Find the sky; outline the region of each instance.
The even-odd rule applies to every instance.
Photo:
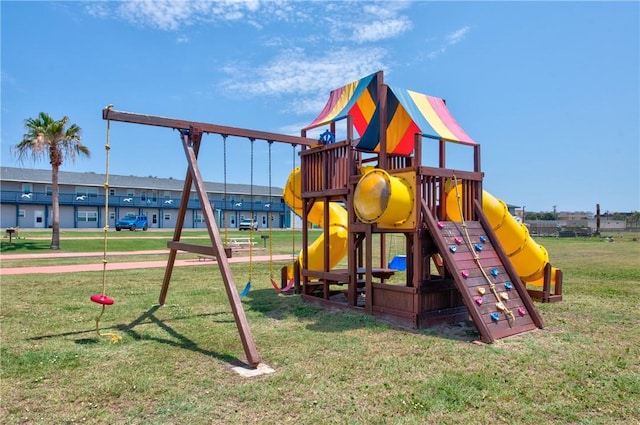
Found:
[[[44,2],[1,0],[1,135],[0,164],[4,166],[49,169],[48,161],[19,163],[10,148],[22,140],[25,120],[45,111],[57,120],[65,116],[82,128],[82,139],[92,156],[63,164],[62,171],[105,173],[106,122],[102,118],[102,109],[112,103],[115,110],[295,135],[321,112],[332,90],[382,69],[387,84],[443,98],[458,123],[480,146],[484,189],[507,203],[525,207],[527,211],[594,211],[599,203],[602,212],[640,211],[640,2],[541,2],[265,1],[91,1]],[[187,165],[178,133],[171,129],[111,122],[109,174],[185,179]],[[267,142],[252,142],[241,138],[227,139],[227,182],[282,186],[299,159],[290,145],[275,143],[271,148],[271,163]],[[204,135],[198,163],[205,181],[224,182],[223,139],[218,135]],[[455,147],[450,151],[462,169],[472,154],[471,148]]]

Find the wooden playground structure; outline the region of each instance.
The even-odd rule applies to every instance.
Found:
[[[293,275],[296,290],[306,301],[322,305],[359,310],[405,326],[421,328],[440,323],[472,319],[484,343],[545,326],[533,303],[532,297],[545,302],[561,300],[562,273],[547,263],[530,275],[542,283],[542,288],[529,291],[516,270],[483,209],[483,187],[479,144],[425,133],[424,129],[407,130],[402,154],[390,148],[387,136],[393,124],[387,101],[393,94],[384,82],[382,70],[368,79],[365,87],[373,101],[365,122],[355,114],[338,114],[335,119],[317,120],[302,131],[300,137],[103,109],[103,119],[178,129],[188,164],[174,238],[167,243],[170,251],[158,303],[165,304],[178,249],[216,258],[249,365],[256,367],[260,362],[225,253],[225,248],[209,202],[197,161],[203,134],[210,133],[300,146],[299,205],[294,206],[302,218],[302,250],[295,264],[282,270],[282,287],[287,286]],[[309,212],[318,205],[339,205],[346,210],[346,260],[334,265],[331,226],[323,226],[324,243],[319,251],[310,253]],[[205,246],[181,242],[182,225],[192,184],[200,200],[211,243]],[[467,144],[471,150],[473,170],[447,169],[447,146],[451,143]],[[399,237],[405,255],[404,283],[392,278],[399,271],[390,267],[388,255],[389,239]],[[437,166],[423,165],[423,149],[427,143],[437,151]],[[367,136],[373,127],[376,146],[362,146],[369,136],[357,138],[353,130],[366,127]],[[319,140],[306,137],[313,128],[328,129]],[[344,125],[344,140],[336,140],[337,125]],[[323,223],[331,223],[329,207],[322,210]],[[321,259],[319,265],[310,266],[310,254]]]

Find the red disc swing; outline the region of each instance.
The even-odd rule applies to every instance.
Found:
[[[98,304],[105,305],[111,305],[115,302],[114,301],[113,299],[105,295],[99,294],[94,294],[90,296],[91,301],[92,301]]]

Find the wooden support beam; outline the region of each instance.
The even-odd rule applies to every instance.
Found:
[[[105,108],[102,113],[103,119],[107,120],[148,125],[153,126],[171,128],[181,130],[188,130],[192,128],[197,128],[203,133],[209,133],[248,138],[258,140],[287,143],[295,145],[313,146],[319,144],[318,140],[302,137],[233,127],[171,118],[148,115],[118,111],[111,109]]]
[[[167,241],[167,247],[173,250],[177,250],[209,256],[215,256],[215,251],[213,247],[205,245],[195,244],[186,243],[173,241]]]

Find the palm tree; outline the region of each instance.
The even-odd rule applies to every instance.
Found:
[[[48,158],[52,168],[52,239],[50,248],[54,250],[60,249],[60,226],[59,203],[59,190],[58,186],[59,168],[65,159],[74,162],[78,155],[89,157],[90,153],[88,148],[82,144],[80,133],[82,129],[73,123],[66,128],[70,118],[65,116],[60,120],[54,120],[48,113],[41,112],[37,118],[30,118],[25,120],[25,133],[22,141],[13,147],[14,154],[21,163],[27,156],[35,162],[39,160]]]

